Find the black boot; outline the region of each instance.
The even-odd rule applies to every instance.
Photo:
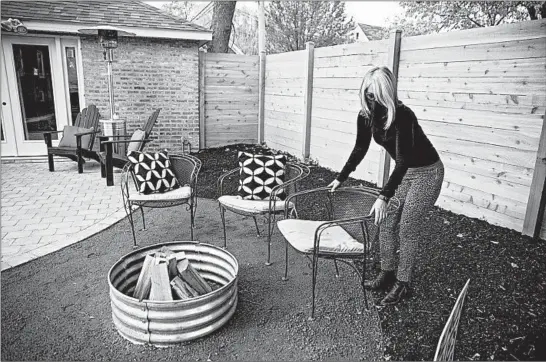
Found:
[[[374,290],[384,290],[388,288],[396,280],[394,270],[387,271],[381,270],[377,277],[373,281],[364,281],[364,288]]]
[[[381,302],[381,305],[392,305],[396,304],[403,298],[409,294],[409,287],[407,282],[403,282],[398,280],[396,280],[394,285],[390,291]]]

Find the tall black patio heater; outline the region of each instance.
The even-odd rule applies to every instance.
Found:
[[[107,62],[108,70],[108,84],[110,108],[110,120],[114,120],[115,109],[113,80],[112,63],[114,60],[114,49],[118,47],[118,35],[127,36],[135,36],[135,34],[112,26],[105,25],[101,25],[96,27],[81,29],[77,30],[81,33],[88,35],[98,35],[99,41],[104,50],[104,58]]]

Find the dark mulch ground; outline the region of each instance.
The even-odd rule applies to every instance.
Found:
[[[466,280],[470,278],[470,284],[459,326],[455,351],[455,360],[546,360],[546,242],[535,241],[514,231],[490,225],[486,222],[434,208],[423,221],[426,225],[420,247],[419,258],[414,274],[413,296],[396,306],[380,310],[386,347],[385,358],[397,360],[433,360],[439,337],[456,299]],[[232,145],[232,146],[206,150],[196,154],[203,162],[199,184],[199,197],[216,198],[216,181],[222,173],[236,166],[237,150],[275,152],[253,145]],[[337,175],[333,171],[313,165],[310,176],[302,182],[302,189],[327,185]],[[344,185],[370,184],[359,180],[349,179]],[[382,295],[376,293],[375,300],[381,299]]]

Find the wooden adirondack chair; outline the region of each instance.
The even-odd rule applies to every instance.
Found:
[[[113,144],[127,144],[139,142],[138,151],[142,151],[150,140],[151,142],[150,136],[161,109],[156,109],[148,119],[142,130],[144,133],[144,139],[131,139],[133,135],[117,136],[99,136],[100,148],[99,156],[101,164],[101,177],[106,178],[107,186],[114,186],[113,172],[113,168],[123,168],[128,161],[128,158],[124,147],[120,147],[119,152],[114,152]]]
[[[83,165],[85,162],[83,157],[94,159],[98,161],[98,153],[92,149],[95,142],[95,138],[96,134],[100,133],[99,124],[99,119],[100,115],[96,106],[94,105],[89,105],[79,113],[74,123],[74,126],[93,130],[74,134],[76,142],[74,146],[64,146],[52,147],[52,133],[63,133],[64,129],[60,131],[43,132],[43,134],[47,149],[49,168],[50,172],[54,172],[54,161],[53,156],[59,156],[68,158],[74,161],[78,162],[78,173],[83,173]],[[82,136],[90,135],[89,143],[85,145],[82,145]]]

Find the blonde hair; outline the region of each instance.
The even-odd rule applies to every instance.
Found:
[[[375,67],[367,72],[364,76],[360,89],[359,96],[361,101],[362,111],[364,116],[371,119],[371,111],[366,102],[366,92],[373,93],[377,102],[387,108],[387,120],[384,129],[388,129],[394,120],[396,111],[396,106],[398,103],[396,92],[396,81],[394,75],[388,68],[383,66],[384,67]]]

